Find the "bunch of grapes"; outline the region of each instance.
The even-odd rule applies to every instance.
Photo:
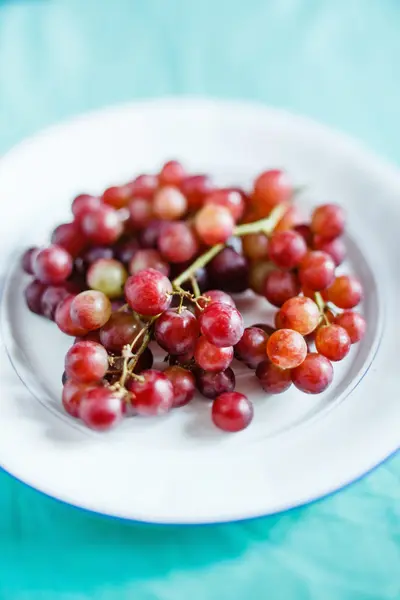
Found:
[[[317,206],[309,223],[304,223],[294,202],[295,192],[282,171],[270,169],[257,177],[250,193],[238,188],[216,188],[207,175],[189,175],[178,161],[166,162],[158,175],[141,175],[126,184],[107,188],[101,196],[79,195],[72,202],[72,221],[58,226],[52,233],[50,247],[28,249],[21,260],[24,271],[34,277],[24,291],[29,310],[55,321],[60,330],[75,339],[65,358],[62,400],[65,411],[95,430],[105,431],[132,415],[162,415],[193,400],[196,387],[204,397],[212,400],[211,419],[218,428],[231,432],[245,429],[253,419],[253,405],[246,395],[235,390],[234,358],[252,369],[266,394],[280,394],[293,385],[307,394],[322,393],[333,379],[332,362],[342,360],[365,333],[365,319],[352,309],[362,300],[362,286],[354,276],[335,273],[346,256],[342,237],[345,221],[343,209],[334,203]],[[246,328],[232,296],[249,288],[277,308],[274,324],[261,323]],[[166,353],[164,370],[154,369],[150,343],[156,343]]]

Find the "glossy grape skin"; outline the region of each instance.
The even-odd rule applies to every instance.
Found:
[[[349,275],[341,275],[335,279],[328,289],[324,293],[324,298],[328,299],[332,303],[339,308],[344,309],[351,309],[358,305],[362,299],[363,293],[362,285],[356,277]]]
[[[300,281],[303,287],[306,287],[314,291],[321,291],[328,287],[334,279],[335,275],[335,264],[332,258],[327,253],[320,251],[310,251],[305,257],[300,265],[299,274]]]
[[[291,230],[275,232],[269,240],[269,257],[277,266],[283,269],[291,269],[298,266],[306,255],[307,253],[307,246],[302,236],[298,233]]]
[[[227,247],[222,250],[208,265],[208,271],[212,285],[226,292],[235,293],[239,293],[245,291],[248,287],[249,269],[247,259],[231,248]]]
[[[114,259],[99,259],[91,265],[87,273],[87,283],[89,288],[102,292],[111,299],[120,297],[123,293],[126,280],[128,275],[122,263]]]
[[[131,200],[128,206],[130,221],[134,229],[139,230],[144,228],[150,223],[153,218],[153,207],[152,202],[148,199],[139,197]]]
[[[168,278],[159,272],[153,269],[146,269],[129,277],[125,285],[125,295],[128,303],[133,310],[139,314],[146,316],[156,316],[169,308],[172,298],[172,285]]]
[[[333,323],[332,325],[326,325],[319,327],[315,337],[315,344],[317,352],[332,361],[340,361],[349,353],[351,345],[351,340],[346,330],[342,327]]]
[[[296,296],[286,301],[280,309],[280,322],[282,328],[292,329],[303,335],[307,335],[316,329],[321,319],[320,311],[317,305],[312,299],[301,296]]]
[[[77,222],[80,223],[83,217],[86,213],[91,211],[96,210],[100,207],[101,201],[99,197],[94,196],[87,194],[81,194],[74,199],[72,203],[72,212]]]
[[[332,239],[338,237],[343,233],[345,224],[345,214],[343,209],[339,205],[333,204],[326,204],[316,207],[312,215],[311,226],[312,232],[326,239]]]
[[[100,342],[108,351],[117,354],[121,353],[124,346],[132,343],[140,331],[142,327],[137,318],[131,314],[124,312],[114,312],[111,316],[107,323],[100,329]]]
[[[102,199],[103,203],[112,207],[118,209],[124,208],[132,197],[132,191],[129,185],[121,185],[117,186],[112,186],[106,189],[102,195]]]
[[[80,254],[87,245],[87,240],[81,231],[79,225],[75,222],[67,223],[61,224],[55,228],[51,236],[51,242],[53,245],[57,245],[64,248],[74,258]]]
[[[243,247],[243,252],[245,256],[251,260],[257,261],[265,259],[269,257],[268,250],[269,244],[267,236],[261,233],[252,233],[243,237],[242,241]]]
[[[268,276],[272,271],[276,270],[272,263],[268,261],[257,262],[251,263],[249,269],[249,275],[248,280],[250,289],[254,292],[259,295],[264,295],[264,288],[266,280]]]
[[[193,399],[195,392],[195,377],[190,371],[180,366],[169,366],[164,372],[164,373],[171,383],[173,388],[173,401],[172,408],[175,408],[183,406],[187,404]]]
[[[267,359],[257,365],[256,376],[259,380],[260,384],[264,391],[270,394],[279,394],[285,392],[292,385],[291,373],[291,369],[282,369]]]
[[[195,313],[198,318],[202,311],[200,310],[214,303],[219,303],[226,304],[235,308],[236,306],[234,301],[232,297],[228,294],[220,290],[207,290],[202,297],[197,300],[199,306],[195,306]]]
[[[270,271],[265,279],[262,291],[262,294],[273,306],[280,307],[289,299],[299,294],[301,289],[297,276],[294,272],[275,269]]]
[[[325,357],[317,353],[309,353],[302,364],[291,370],[292,382],[297,388],[305,393],[312,394],[322,393],[331,384],[333,377],[333,368],[331,362]]]
[[[169,275],[170,269],[169,264],[163,260],[162,256],[157,250],[153,249],[139,249],[134,255],[131,260],[129,264],[129,273],[132,275],[142,270],[150,268],[154,269],[167,276]]]
[[[187,176],[186,172],[180,161],[172,160],[165,163],[162,168],[160,172],[158,177],[160,185],[165,186],[179,186],[186,177]]]
[[[195,257],[199,250],[199,243],[192,229],[186,223],[180,222],[168,223],[163,229],[162,234],[158,240],[158,247],[163,257],[168,261],[174,263],[181,263],[192,260]]]
[[[63,248],[59,246],[52,245],[39,251],[35,256],[33,262],[33,270],[36,278],[44,283],[51,284],[59,284],[66,280],[72,272],[73,263],[71,255]]]
[[[244,362],[250,369],[256,369],[259,363],[265,360],[267,343],[269,336],[265,331],[257,327],[249,327],[245,329],[240,341],[236,344],[234,349],[236,358]]]
[[[234,352],[233,347],[218,347],[211,343],[202,335],[197,341],[194,354],[195,361],[198,366],[205,371],[217,372],[227,369],[233,360]]]
[[[364,336],[366,331],[366,322],[363,316],[357,312],[348,310],[340,314],[334,319],[334,323],[344,328],[347,332],[350,338],[352,344],[359,342]]]
[[[276,331],[269,337],[267,344],[267,354],[269,359],[280,368],[285,369],[291,369],[301,364],[304,360],[307,354],[307,345],[302,335],[295,331],[283,328]]]
[[[293,188],[284,172],[276,169],[263,172],[256,179],[254,183],[254,188],[252,197],[254,205],[256,206],[260,217],[263,216],[268,216],[272,209],[279,204],[289,201],[293,194]]]
[[[159,188],[155,194],[153,201],[153,213],[155,217],[164,220],[174,220],[183,217],[187,211],[188,205],[186,198],[178,188],[170,186]]]
[[[260,329],[263,331],[269,336],[276,331],[276,328],[268,324],[264,323],[254,323],[256,324],[252,324],[251,327]]]
[[[54,319],[57,325],[62,332],[66,334],[75,337],[79,337],[84,336],[89,332],[85,329],[73,322],[70,314],[70,310],[72,302],[75,296],[73,295],[69,295],[60,302],[57,306],[55,313]]]
[[[107,245],[115,243],[119,238],[123,231],[123,225],[118,211],[107,205],[102,204],[95,210],[90,211],[84,214],[81,221],[81,227],[83,232],[92,243],[100,245]]]
[[[182,181],[180,185],[180,189],[187,199],[189,207],[193,209],[196,209],[203,205],[205,198],[215,189],[208,175],[200,174],[200,175],[189,176]]]
[[[54,321],[57,307],[60,302],[70,295],[69,292],[65,286],[48,286],[44,292],[41,298],[41,314],[47,318]]]
[[[104,325],[110,318],[112,309],[110,300],[106,295],[99,291],[91,290],[87,290],[77,295],[72,302],[70,312],[72,320],[76,323],[89,331],[98,329]]]
[[[125,410],[124,402],[119,394],[106,387],[95,387],[82,395],[78,410],[80,419],[90,428],[97,431],[108,431],[120,423],[123,418]]]
[[[170,411],[173,406],[174,400],[174,392],[172,383],[164,373],[156,370],[148,370],[141,373],[142,380],[130,379],[127,385],[128,389],[133,395],[131,402],[137,413],[143,416],[153,416],[162,415]]]
[[[213,399],[225,392],[230,392],[234,390],[236,382],[234,371],[229,367],[223,371],[215,372],[199,370],[196,371],[196,384],[198,389],[203,396],[210,399]]]
[[[94,383],[103,379],[108,369],[108,354],[104,347],[100,344],[90,341],[81,341],[74,344],[67,353],[65,360],[65,371],[68,379],[84,383]]]
[[[156,320],[154,330],[155,338],[160,347],[170,354],[177,355],[181,355],[194,350],[195,344],[199,334],[199,323],[193,313],[186,309],[181,310],[181,312],[172,309],[168,309]]]
[[[329,255],[330,255],[336,266],[342,264],[346,257],[346,248],[342,238],[339,237],[331,240],[327,240],[318,236],[314,236],[313,244],[313,248],[324,252]]]
[[[45,284],[37,280],[32,280],[26,287],[24,291],[25,300],[28,307],[30,311],[38,315],[42,315],[42,298],[48,286]]]
[[[151,200],[158,185],[158,180],[157,176],[152,175],[148,174],[142,174],[137,176],[133,181],[129,183],[130,191],[133,198],[139,197]]]
[[[195,218],[195,228],[198,235],[204,243],[211,246],[220,243],[224,243],[232,236],[235,224],[232,214],[228,208],[213,204],[207,204],[202,208],[200,209]]]
[[[24,272],[28,274],[33,275],[33,262],[34,258],[39,250],[39,248],[35,247],[31,247],[26,250],[23,255],[21,261],[21,265]]]
[[[252,422],[254,412],[252,404],[245,395],[237,392],[225,392],[217,397],[214,401],[212,407],[212,421],[218,428],[228,432],[237,432],[246,428]]]
[[[75,381],[70,380],[66,379],[68,380],[63,381],[62,402],[64,408],[67,413],[75,418],[79,418],[79,409],[82,397],[86,392],[94,388],[94,384],[86,384]]]
[[[244,325],[243,318],[239,311],[235,308],[226,304],[215,302],[205,307],[199,317],[199,321],[201,333],[206,337],[208,341],[218,347],[224,347],[233,346],[238,343],[242,336],[244,331]]]
[[[212,192],[206,197],[205,204],[213,204],[226,207],[231,213],[236,223],[243,217],[245,206],[244,194],[240,190],[232,188],[222,188]]]

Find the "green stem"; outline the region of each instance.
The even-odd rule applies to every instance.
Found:
[[[198,298],[201,294],[201,292],[196,278],[193,274],[190,278],[193,291],[195,298]]]
[[[192,265],[177,277],[173,282],[174,287],[179,287],[188,279],[200,268],[204,266],[209,262],[224,248],[224,244],[217,244],[211,248],[192,263]]]

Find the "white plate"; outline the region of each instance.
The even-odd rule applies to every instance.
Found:
[[[4,288],[1,319],[4,345],[0,365],[0,464],[14,476],[43,492],[77,506],[114,516],[164,523],[202,523],[235,520],[276,512],[310,501],[339,488],[364,474],[400,446],[400,405],[397,392],[400,325],[398,317],[400,246],[397,239],[400,214],[400,174],[348,139],[306,119],[283,112],[249,104],[182,99],[172,99],[131,104],[85,115],[47,130],[13,149],[0,163],[1,232],[0,239],[1,274],[9,270]],[[367,337],[335,371],[334,385],[322,396],[310,397],[292,389],[282,396],[266,398],[246,370],[240,373],[236,389],[249,393],[255,404],[255,418],[250,428],[236,435],[225,434],[213,428],[209,418],[210,405],[202,399],[161,419],[129,419],[118,429],[106,435],[93,434],[60,410],[62,359],[71,342],[50,323],[28,312],[21,294],[26,281],[15,258],[28,244],[45,242],[53,225],[68,219],[70,198],[82,191],[94,192],[144,171],[154,171],[171,156],[181,159],[190,170],[211,172],[220,182],[245,183],[265,167],[285,167],[295,183],[308,186],[301,200],[306,209],[317,202],[337,201],[347,208],[349,259],[345,269],[357,271],[367,292],[363,307],[368,323]],[[250,324],[269,314],[266,301],[242,300]],[[8,354],[21,380],[9,366]]]

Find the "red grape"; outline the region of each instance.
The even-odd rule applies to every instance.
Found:
[[[317,207],[312,214],[311,227],[312,232],[326,239],[332,239],[340,236],[343,232],[345,224],[345,215],[343,210],[339,205],[333,204],[326,204]]]
[[[41,313],[47,318],[51,320],[55,320],[55,315],[58,304],[68,296],[70,295],[69,291],[67,290],[65,286],[49,286],[44,292],[41,299]]]
[[[166,185],[179,186],[186,176],[186,172],[181,163],[175,160],[171,160],[164,164],[160,172],[159,177],[159,183],[162,185]]]
[[[200,209],[195,218],[195,226],[197,233],[203,242],[208,245],[212,245],[220,243],[225,243],[227,240],[233,233],[235,223],[231,213],[226,207],[213,204],[208,204]]]
[[[235,351],[235,356],[246,364],[249,368],[256,369],[259,363],[265,360],[267,343],[269,336],[266,332],[259,328],[253,326],[245,329],[241,339],[236,345],[234,349]]]
[[[302,335],[295,331],[290,329],[279,329],[270,336],[267,343],[267,353],[270,360],[279,367],[285,369],[291,369],[301,364],[304,360],[307,354],[307,345]]]
[[[160,272],[153,269],[146,269],[135,274],[129,277],[125,285],[125,295],[128,303],[133,310],[138,313],[145,316],[155,316],[166,310],[170,306],[172,298],[172,286],[170,280]]]
[[[168,261],[174,263],[181,263],[193,259],[199,251],[199,245],[195,235],[190,226],[183,222],[168,223],[163,229],[162,234],[158,240],[158,247],[163,257]]]
[[[239,311],[235,308],[226,304],[215,302],[205,307],[199,317],[200,329],[202,334],[206,337],[208,341],[218,347],[225,347],[232,346],[238,343],[242,336],[244,331],[244,324],[242,316]]]
[[[148,248],[150,249],[141,249],[136,252],[132,258],[129,264],[129,273],[132,275],[140,271],[150,268],[154,269],[167,276],[169,275],[170,269],[169,264],[163,260],[162,256],[157,250]]]
[[[102,292],[110,298],[118,298],[123,294],[125,281],[127,280],[127,273],[122,263],[114,259],[99,259],[91,265],[87,273],[87,283],[90,288]]]
[[[162,415],[166,413],[173,407],[174,399],[174,392],[173,385],[165,374],[156,370],[148,370],[141,373],[141,380],[134,379],[130,379],[127,385],[128,389],[133,395],[131,402],[137,413],[143,416],[151,416]]]
[[[344,309],[351,309],[358,305],[362,299],[363,295],[363,291],[361,283],[354,276],[348,275],[341,275],[334,280],[334,281],[326,291],[324,297],[338,307]]]
[[[138,197],[131,200],[129,204],[129,210],[130,220],[132,224],[135,229],[142,229],[148,225],[153,217],[153,208],[151,200],[142,197]]]
[[[313,234],[312,234],[310,226],[307,224],[302,223],[302,224],[297,225],[294,227],[294,231],[295,231],[301,235],[308,246],[311,246],[313,242]]]
[[[71,256],[63,247],[52,245],[39,251],[35,256],[33,263],[33,268],[35,276],[44,283],[57,284],[66,280],[72,272],[72,260]]]
[[[89,331],[98,329],[104,325],[109,319],[111,315],[111,303],[108,297],[100,291],[87,290],[77,295],[72,302],[70,312],[72,320],[76,323]]]
[[[158,179],[156,176],[147,174],[142,174],[127,185],[129,185],[132,197],[136,198],[139,197],[139,198],[152,199],[155,191],[158,185]]]
[[[300,293],[300,286],[297,275],[293,272],[274,269],[275,270],[270,271],[265,280],[262,292],[266,299],[274,306],[279,307],[283,305],[286,301]]]
[[[199,335],[199,325],[197,319],[189,310],[185,309],[181,310],[181,312],[171,309],[166,311],[156,320],[154,332],[157,343],[165,350],[169,353],[175,355],[181,355],[193,350],[197,339]]]
[[[201,313],[201,309],[214,303],[220,303],[229,305],[235,308],[235,303],[232,297],[228,294],[220,290],[207,290],[204,295],[197,300],[199,307],[196,306],[195,311],[196,316],[199,317]]]
[[[269,247],[268,239],[266,235],[262,233],[252,233],[243,237],[242,244],[243,242],[243,253],[251,260],[257,261],[268,258],[268,245]]]
[[[94,389],[93,384],[86,384],[70,380],[67,379],[63,384],[62,398],[62,402],[63,406],[67,413],[76,418],[80,417],[79,416],[79,409],[82,397],[88,390]]]
[[[33,275],[33,262],[36,255],[39,250],[39,248],[35,247],[31,247],[25,251],[22,257],[21,262],[22,269],[28,274]]]
[[[195,379],[193,374],[188,370],[180,366],[169,366],[164,372],[164,373],[172,384],[173,390],[173,403],[172,407],[174,408],[183,406],[187,404],[193,399],[195,392]]]
[[[265,360],[258,364],[256,371],[256,376],[259,380],[263,390],[270,394],[277,394],[285,392],[292,384],[291,373],[290,369],[283,369],[268,360]]]
[[[109,352],[120,353],[125,345],[131,344],[138,334],[141,329],[141,325],[138,320],[134,315],[124,312],[114,312],[111,316],[107,323],[100,329],[100,342]]]
[[[270,261],[264,261],[258,262],[258,261],[250,264],[249,273],[249,286],[256,294],[260,295],[264,295],[264,288],[266,280],[268,276],[275,268]]]
[[[214,204],[226,207],[231,213],[235,221],[238,222],[243,217],[245,206],[244,194],[240,190],[231,188],[222,188],[224,189],[219,189],[212,192],[206,197],[205,204]]]
[[[307,335],[316,329],[321,319],[320,311],[317,305],[312,299],[306,297],[298,296],[286,301],[280,309],[280,323],[282,328],[292,329],[303,335]]]
[[[194,209],[200,207],[203,203],[206,197],[214,188],[214,187],[210,179],[207,175],[196,175],[185,178],[180,185],[180,189],[187,199],[190,208]]]
[[[258,211],[260,216],[268,216],[272,209],[277,205],[288,201],[292,198],[293,192],[292,186],[288,180],[286,174],[280,170],[270,170],[262,173],[257,177],[254,183],[253,201]]]
[[[206,371],[216,372],[225,370],[231,363],[233,359],[234,353],[233,347],[218,347],[211,343],[202,335],[197,341],[194,354],[195,361],[199,367]]]
[[[132,197],[132,191],[129,185],[122,185],[118,186],[114,186],[107,188],[104,192],[102,197],[103,203],[112,207],[116,209],[124,208]]]
[[[305,257],[300,265],[299,274],[300,281],[303,286],[315,291],[323,290],[331,284],[335,276],[335,264],[330,255],[324,252],[318,251],[310,251]]]
[[[110,259],[114,258],[114,252],[112,248],[105,246],[93,246],[84,251],[80,256],[75,262],[75,266],[81,274],[86,274],[86,272],[91,265],[98,260],[103,259]]]
[[[353,344],[358,342],[364,337],[366,329],[366,322],[362,315],[356,312],[348,310],[344,312],[336,317],[334,320],[335,324],[336,324],[344,328],[347,332],[350,338],[351,343]]]
[[[75,296],[73,295],[69,295],[60,302],[57,306],[54,319],[57,325],[61,331],[68,335],[75,337],[84,336],[89,332],[85,329],[73,322],[70,314],[70,310],[72,302]]]
[[[155,194],[153,202],[153,212],[155,217],[164,220],[173,220],[181,218],[187,211],[188,206],[186,198],[178,188],[170,186],[159,188]]]
[[[97,431],[106,431],[116,426],[122,420],[125,410],[124,401],[118,393],[106,387],[95,387],[82,394],[78,410],[79,416],[88,427]]]
[[[123,229],[123,225],[118,211],[107,205],[100,205],[97,209],[86,213],[83,215],[81,223],[82,231],[92,243],[103,245],[113,244],[121,236]]]
[[[51,243],[62,247],[70,253],[72,257],[77,257],[85,247],[87,243],[87,241],[76,221],[71,223],[64,223],[55,228],[51,236]]]
[[[234,390],[235,386],[235,375],[232,369],[229,367],[223,371],[214,372],[199,370],[196,373],[196,384],[201,394],[207,398],[213,399],[225,392],[230,392]]]
[[[332,361],[340,361],[349,353],[351,344],[350,338],[346,330],[342,327],[333,323],[332,325],[326,325],[319,327],[315,337],[315,343],[316,349],[319,353]]]
[[[322,251],[331,256],[336,266],[339,266],[344,260],[346,256],[346,248],[344,243],[342,239],[338,237],[331,240],[328,240],[319,236],[315,236],[313,243],[313,249]]]
[[[48,286],[45,284],[37,280],[34,280],[28,284],[24,291],[25,300],[28,307],[30,311],[40,315],[42,315],[42,298]]]
[[[158,242],[168,222],[162,220],[152,219],[146,226],[143,230],[139,232],[139,243],[142,248],[158,248]]]
[[[108,369],[108,354],[104,347],[98,343],[90,341],[81,341],[74,344],[69,350],[65,359],[65,371],[68,378],[81,383],[92,383],[102,380]]]
[[[307,246],[302,236],[298,233],[291,230],[279,231],[274,233],[269,241],[269,258],[279,267],[285,269],[291,269],[298,266],[307,253]]]
[[[81,194],[74,199],[72,203],[72,212],[77,222],[80,223],[84,215],[88,212],[98,209],[101,204],[100,198],[87,194]]]
[[[212,284],[224,291],[234,293],[238,293],[242,292],[248,288],[248,284],[249,272],[247,259],[231,248],[227,247],[222,250],[208,265],[208,272],[210,276]]]
[[[245,395],[237,392],[225,392],[217,397],[214,401],[212,407],[212,420],[215,425],[224,431],[231,432],[237,432],[246,428],[252,420],[254,412],[252,404]]]
[[[331,362],[325,357],[317,353],[309,353],[302,363],[291,371],[292,382],[296,387],[305,393],[316,394],[323,392],[330,384],[333,378],[333,368]]]

